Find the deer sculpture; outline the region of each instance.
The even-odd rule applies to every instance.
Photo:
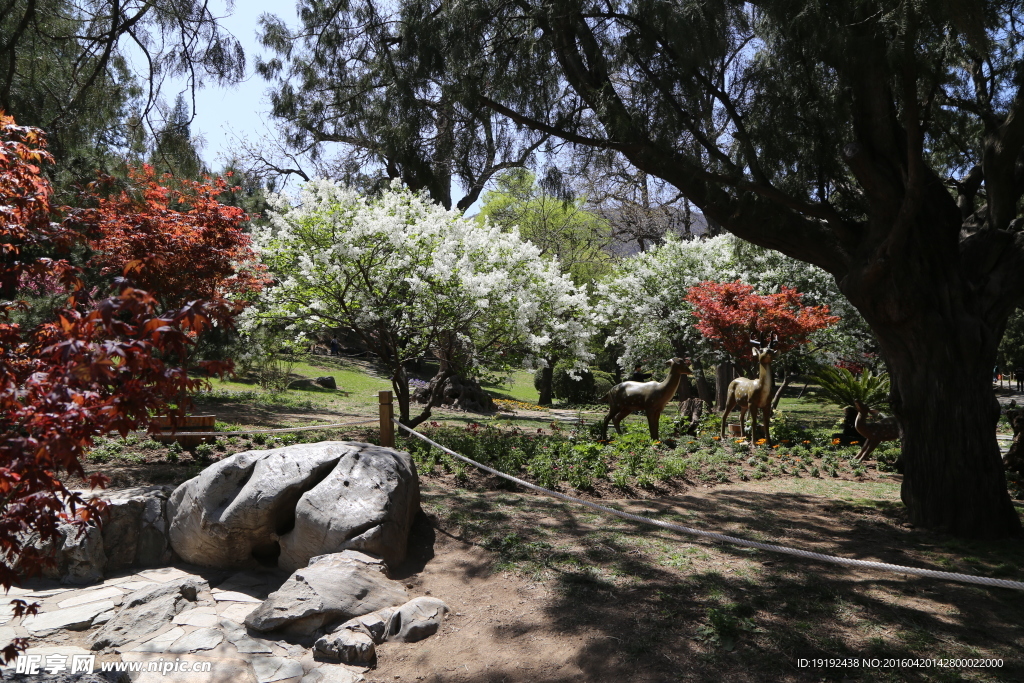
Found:
[[[676,392],[683,376],[693,374],[685,359],[675,357],[666,362],[670,371],[662,382],[653,381],[645,382],[626,381],[614,386],[604,397],[609,403],[609,411],[602,424],[602,438],[607,439],[607,428],[609,421],[613,423],[617,433],[622,434],[620,422],[631,413],[641,410],[646,412],[651,438],[655,440],[659,439],[659,420],[661,414]]]
[[[774,333],[770,342],[765,346],[762,341],[752,338],[753,354],[759,365],[759,374],[757,379],[739,378],[733,380],[728,387],[726,404],[721,423],[721,437],[725,438],[728,416],[737,406],[740,411],[741,436],[746,436],[745,426],[748,409],[751,417],[751,425],[750,436],[754,439],[757,422],[757,413],[759,409],[763,417],[764,439],[769,439],[769,430],[772,380],[771,365],[776,353],[775,346],[779,339]]]
[[[878,415],[878,411],[871,410],[858,400],[854,402],[857,413],[854,425],[855,429],[865,439],[857,458],[858,462],[863,461],[881,442],[899,439],[899,427],[895,417],[888,417],[872,422],[868,421],[870,415]]]

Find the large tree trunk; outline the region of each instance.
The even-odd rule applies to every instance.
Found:
[[[901,427],[904,473],[901,496],[915,524],[964,536],[996,538],[1019,534],[1022,526],[1008,494],[995,430],[1000,408],[993,395],[989,375],[995,353],[971,355],[970,344],[938,345],[923,343],[913,358],[888,356],[893,384],[892,405]],[[960,330],[959,342],[967,342],[969,335]],[[949,358],[954,349],[965,355],[960,358]]]

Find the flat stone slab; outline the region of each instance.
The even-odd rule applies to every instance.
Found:
[[[129,652],[148,652],[161,653],[167,651],[171,644],[186,634],[185,630],[180,627],[175,627],[143,643],[130,648]]]
[[[214,628],[201,628],[185,635],[173,642],[167,651],[173,654],[185,654],[203,650],[211,650],[218,646],[225,638],[224,633],[218,629]]]
[[[22,625],[34,634],[60,629],[75,630],[84,630],[89,628],[98,616],[115,608],[115,603],[110,600],[102,600],[59,610],[43,613],[23,619]]]
[[[213,607],[200,606],[193,609],[185,611],[175,616],[171,623],[183,626],[208,627],[216,626],[221,618]]]
[[[263,600],[244,593],[232,591],[222,591],[218,589],[213,589],[212,593],[215,600],[219,602],[235,602],[254,603],[258,604],[263,602]]]
[[[224,602],[218,604],[218,613],[221,618],[242,624],[248,615],[260,606],[252,603]],[[224,606],[222,610],[220,606]]]
[[[343,664],[335,664],[331,663],[322,665],[312,669],[302,678],[300,683],[361,683],[366,680],[360,670],[350,668]]]
[[[301,678],[304,674],[304,670],[300,662],[279,657],[255,657],[250,661],[258,683],[273,683],[294,678]]]
[[[169,659],[164,655],[153,653],[132,652],[122,654],[122,661],[153,662],[158,667],[165,664],[178,664],[178,670],[169,670],[162,673],[159,668],[155,671],[143,671],[132,675],[132,683],[257,683],[248,663],[240,659],[205,657],[198,655],[176,655]],[[209,671],[202,671],[197,668],[209,665]],[[181,670],[187,665],[187,670]]]
[[[164,567],[139,572],[135,575],[141,578],[156,583],[165,583],[182,579],[192,577],[202,580],[200,576],[172,567]]]
[[[95,589],[87,589],[83,591],[79,591],[76,595],[62,600],[57,603],[59,608],[64,609],[101,600],[112,600],[120,597],[124,595],[123,591],[114,587],[99,587]]]

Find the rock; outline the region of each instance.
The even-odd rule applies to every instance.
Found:
[[[166,502],[173,488],[166,486],[149,486],[113,491],[105,499],[108,503],[102,528],[104,550],[107,556],[106,572],[110,572],[131,566],[153,567],[167,564],[173,559],[167,534],[168,528],[166,512]]]
[[[346,620],[384,608],[404,604],[409,596],[399,583],[388,579],[370,565],[337,555],[332,557],[320,558],[316,564],[294,572],[285,583],[245,619],[246,626],[261,632],[280,630],[299,635],[309,635],[329,623]]]
[[[372,664],[376,657],[374,641],[371,636],[363,632],[346,628],[340,628],[328,635],[322,636],[315,642],[314,649],[317,653],[350,664]]]
[[[54,611],[41,613],[35,616],[26,617],[20,624],[35,635],[59,629],[78,631],[86,630],[94,624],[96,618],[115,607],[115,603],[110,600],[101,600]]]
[[[87,584],[101,580],[105,574],[131,566],[154,566],[168,563],[173,559],[167,536],[166,501],[172,487],[151,486],[128,489],[104,491],[101,496],[108,504],[99,527],[88,527],[83,535],[73,525],[62,525],[58,530],[59,538],[54,542],[42,544],[36,539],[28,543],[54,559],[54,565],[44,568],[43,575],[49,578],[57,578],[68,584]],[[86,498],[92,495],[87,491],[76,491]]]
[[[294,529],[281,537],[279,566],[291,570],[307,566],[312,557],[351,548],[380,556],[389,567],[396,567],[405,559],[409,531],[420,508],[418,480],[413,461],[407,453],[359,443],[360,449],[353,448],[341,457],[331,474],[315,487],[303,494],[295,508]]]
[[[304,671],[302,666],[298,661],[277,657],[253,657],[250,663],[259,683],[269,683],[303,676]]]
[[[361,683],[366,680],[357,670],[349,669],[344,665],[332,663],[328,663],[312,669],[301,679],[300,683]]]
[[[81,530],[71,525],[62,525],[59,530],[64,539],[63,545],[60,551],[61,583],[81,585],[93,583],[102,580],[107,561],[102,536],[99,529],[93,527]]]
[[[482,389],[477,381],[456,376],[445,377],[441,388],[442,404],[469,411],[488,413],[494,411],[493,399],[486,391]],[[421,403],[427,403],[438,378],[434,377],[427,387],[417,389],[412,396],[412,400]]]
[[[318,386],[316,380],[308,378],[304,378],[300,379],[294,380],[287,385],[287,389],[294,390],[303,390],[316,388]]]
[[[250,637],[244,628],[238,624],[222,618],[218,623],[219,628],[223,631],[229,642],[236,648],[239,653],[244,653],[248,654],[257,653],[272,653],[273,651],[269,642]]]
[[[356,442],[324,442],[238,453],[211,466],[175,490],[168,501],[169,535],[173,550],[185,561],[209,567],[240,568],[276,564],[290,570],[306,566],[312,557],[349,548],[377,553],[392,567],[405,558],[409,528],[419,508],[419,491],[415,468],[409,454]]]
[[[450,610],[444,602],[438,599],[430,597],[418,597],[406,603],[392,614],[389,625],[386,640],[390,642],[416,642],[436,633],[446,615]]]
[[[335,377],[331,376],[322,376],[316,378],[315,382],[321,387],[329,389],[337,389],[337,385]]]
[[[95,650],[122,645],[126,643],[141,639],[172,621],[177,614],[195,606],[200,591],[209,591],[208,583],[189,578],[181,580],[143,588],[125,597],[123,605],[109,621],[91,637],[91,648]]]
[[[186,654],[202,650],[210,650],[216,647],[224,640],[225,634],[221,631],[215,628],[200,628],[175,640],[166,651],[173,654]]]

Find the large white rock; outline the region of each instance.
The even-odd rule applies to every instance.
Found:
[[[171,546],[183,560],[199,565],[222,568],[236,568],[275,563],[288,570],[305,567],[312,557],[351,548],[378,554],[393,568],[405,558],[409,529],[419,509],[418,479],[411,456],[402,452],[356,442],[325,442],[238,453],[211,466],[175,490],[168,503]]]

